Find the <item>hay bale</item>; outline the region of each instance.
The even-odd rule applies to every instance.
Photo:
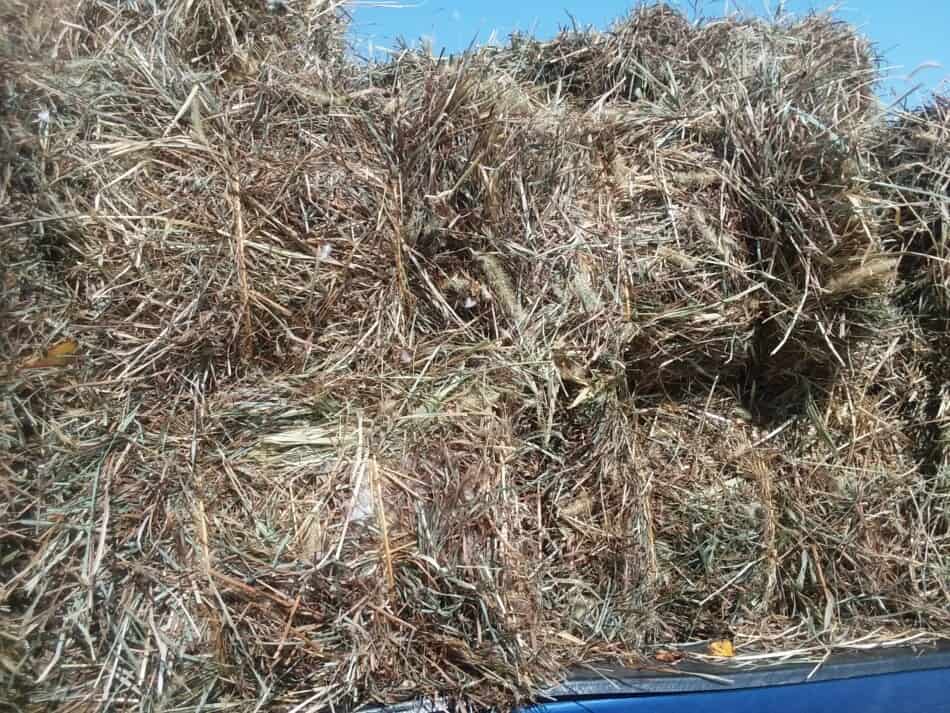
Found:
[[[638,9],[606,32],[571,30],[546,43],[525,38],[449,60],[407,50],[383,65],[354,65],[343,52],[347,16],[335,3],[211,0],[134,3],[86,0],[80,5],[5,3],[0,243],[3,381],[0,461],[7,475],[0,549],[2,682],[34,710],[91,696],[120,705],[191,707],[215,698],[243,706],[320,707],[427,696],[507,706],[528,700],[576,663],[637,662],[650,646],[732,633],[744,650],[891,641],[902,636],[945,636],[948,630],[946,318],[946,104],[889,123],[874,98],[875,60],[865,39],[826,17],[693,23],[665,5]]]

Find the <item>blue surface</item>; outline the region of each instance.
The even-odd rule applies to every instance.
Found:
[[[682,713],[696,711],[716,713],[917,713],[950,713],[950,669],[935,669],[802,684],[706,692],[591,699],[580,701],[562,701],[534,707],[525,713],[662,713]]]

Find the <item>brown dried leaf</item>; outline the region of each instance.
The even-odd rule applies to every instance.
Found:
[[[58,367],[68,365],[75,358],[78,347],[78,342],[73,339],[65,339],[55,344],[43,355],[27,361],[20,367],[24,369]]]
[[[654,658],[658,661],[663,663],[674,664],[678,663],[683,658],[683,654],[679,652],[670,650],[659,650],[654,654]]]

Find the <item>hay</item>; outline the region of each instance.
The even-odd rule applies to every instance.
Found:
[[[828,17],[691,23],[663,5],[636,10],[607,32],[568,30],[547,43],[524,37],[456,59],[405,50],[383,65],[353,64],[345,55],[346,13],[338,2],[195,0],[17,3],[4,3],[0,261],[3,361],[0,673],[19,708],[310,709],[430,696],[504,706],[530,699],[575,664],[642,663],[654,646],[731,635],[742,653],[809,652],[925,639],[950,633],[950,514],[947,224],[948,112],[942,99],[917,114],[887,115],[873,96],[877,62],[866,40]]]

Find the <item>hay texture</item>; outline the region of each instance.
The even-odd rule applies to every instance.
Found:
[[[0,361],[0,680],[14,710],[312,710],[430,696],[503,707],[528,700],[574,665],[653,665],[654,647],[728,637],[749,660],[923,640],[950,634],[950,218],[950,110],[940,98],[918,113],[888,113],[876,97],[877,60],[867,40],[829,17],[692,21],[663,5],[638,8],[606,32],[570,30],[545,43],[525,36],[457,58],[404,49],[382,64],[359,63],[346,54],[346,8],[322,0],[3,0],[0,110]]]

